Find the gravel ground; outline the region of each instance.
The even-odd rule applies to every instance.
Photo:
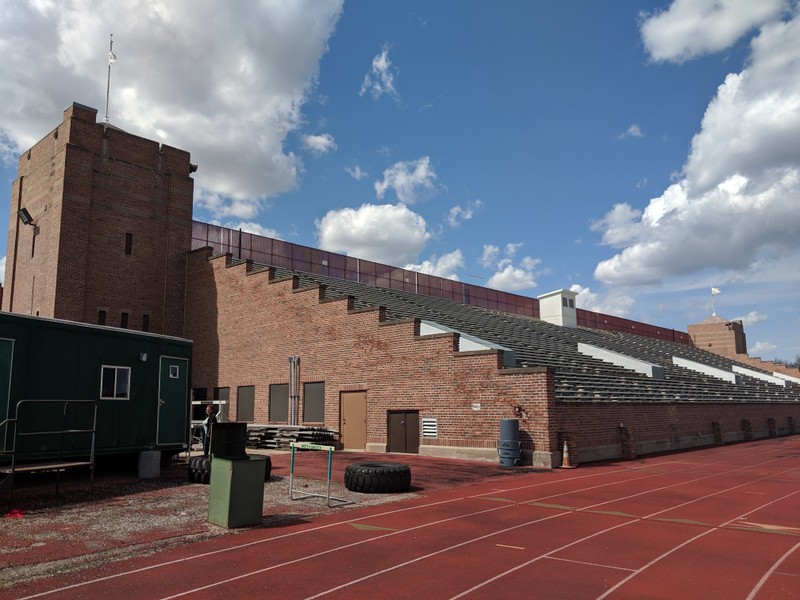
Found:
[[[25,481],[15,490],[11,509],[0,520],[0,588],[32,580],[101,565],[108,562],[143,556],[167,548],[224,535],[235,535],[243,529],[227,529],[207,522],[209,486],[189,483],[185,463],[178,462],[164,468],[159,479],[139,479],[134,475],[97,475],[91,499],[88,478],[71,474],[62,476],[58,497],[52,477],[46,482]],[[415,493],[393,494],[362,494],[349,491],[334,479],[331,490],[332,496],[353,501],[351,505],[329,508],[324,497],[290,501],[288,476],[273,475],[264,488],[264,505],[262,527],[273,527],[305,522],[315,517],[369,505],[387,503],[415,497]],[[326,494],[327,482],[294,476],[295,495],[302,493]]]

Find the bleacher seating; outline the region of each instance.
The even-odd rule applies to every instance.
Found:
[[[330,299],[348,297],[353,299],[353,308],[384,307],[386,321],[414,318],[430,320],[458,331],[513,349],[519,366],[546,366],[555,368],[556,398],[561,401],[595,401],[600,399],[624,402],[691,402],[714,401],[768,402],[780,401],[800,402],[800,385],[792,382],[783,387],[752,377],[744,376],[739,386],[673,364],[672,357],[676,356],[730,371],[735,361],[692,346],[628,333],[611,332],[584,328],[566,328],[529,317],[493,311],[440,298],[420,295],[405,291],[371,286],[321,275],[275,268],[275,278],[298,277],[300,289],[325,285],[325,297]],[[662,366],[664,370],[664,379],[654,379],[588,356],[579,352],[577,348],[579,341]],[[265,269],[263,265],[253,265],[253,270]]]

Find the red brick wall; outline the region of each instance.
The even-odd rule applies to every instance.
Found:
[[[554,402],[554,371],[542,368],[504,370],[498,352],[455,352],[456,338],[450,334],[419,337],[416,322],[382,323],[379,310],[350,311],[346,300],[324,301],[324,289],[296,290],[293,280],[272,281],[267,270],[253,271],[248,263],[233,264],[230,255],[210,257],[210,249],[190,253],[188,278],[187,335],[195,342],[193,386],[208,389],[229,386],[231,393],[230,417],[236,419],[236,391],[239,386],[255,385],[255,422],[268,423],[269,384],[289,383],[289,356],[301,356],[300,390],[304,382],[325,381],[325,427],[339,430],[339,396],[342,391],[367,391],[367,444],[386,444],[388,410],[419,411],[420,417],[438,418],[438,438],[421,440],[427,447],[495,449],[501,419],[520,418],[520,434],[525,447],[541,453],[560,452],[565,439],[569,441],[572,461],[616,457],[621,453],[622,426],[632,455],[714,444],[715,427],[728,442],[743,438],[742,421],[750,422],[755,438],[769,435],[768,419],[773,418],[779,435],[789,434],[791,418],[800,423],[800,405],[785,403],[627,403],[598,401],[583,403]]]
[[[768,418],[774,419],[779,435],[790,434],[790,417],[797,423],[800,416],[800,406],[796,403],[666,403],[658,402],[624,403],[614,402],[566,403],[558,402],[556,408],[552,426],[572,434],[578,447],[586,451],[596,447],[620,444],[620,426],[629,430],[635,444],[640,447],[639,453],[674,450],[712,444],[714,437],[714,422],[719,423],[723,439],[734,441],[743,439],[742,420],[750,421],[755,438],[769,436]]]
[[[294,290],[292,280],[270,281],[268,271],[249,273],[245,262],[230,267],[230,255],[208,259],[209,251],[199,250],[190,254],[188,279],[187,336],[194,340],[193,387],[211,388],[228,386],[231,391],[230,416],[236,417],[236,388],[243,385],[255,385],[255,422],[267,423],[269,384],[288,383],[289,356],[301,356],[300,383],[325,381],[325,427],[339,430],[339,396],[342,391],[367,391],[368,443],[386,443],[387,410],[418,410],[421,417],[437,417],[439,438],[423,440],[425,445],[467,448],[496,448],[500,419],[523,417],[520,422],[521,437],[544,453],[555,444],[548,427],[548,414],[554,394],[552,371],[545,369],[500,369],[502,357],[496,352],[454,352],[455,339],[452,334],[419,337],[416,322],[381,323],[379,310],[351,311],[346,300],[321,301],[319,289]]]

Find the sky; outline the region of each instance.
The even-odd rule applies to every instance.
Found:
[[[744,322],[750,356],[793,361],[800,353],[800,12],[797,0],[528,1],[426,0],[6,0],[0,17],[0,165],[0,210],[8,210],[17,157],[61,122],[64,110],[75,101],[98,109],[98,121],[104,117],[110,33],[114,41],[108,114],[111,125],[189,151],[199,168],[195,175],[195,219],[532,297],[562,288],[576,291],[578,307],[684,331],[713,314]]]

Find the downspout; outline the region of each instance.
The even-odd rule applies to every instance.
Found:
[[[289,385],[289,412],[288,416],[289,424],[293,426],[298,425],[299,399],[299,370],[300,356],[291,356],[289,359],[290,370]]]

